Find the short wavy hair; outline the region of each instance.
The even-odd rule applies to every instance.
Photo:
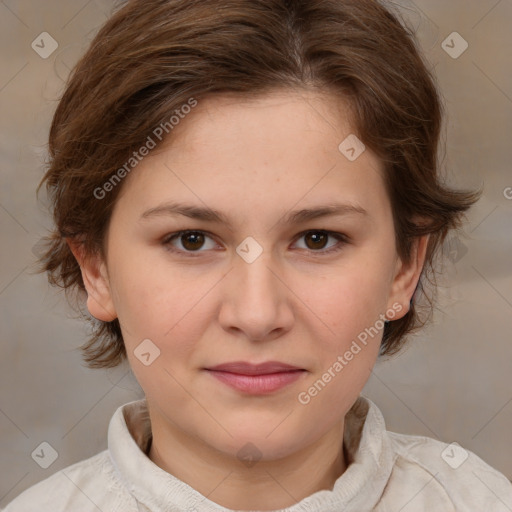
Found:
[[[282,88],[333,91],[348,101],[353,111],[354,133],[382,160],[385,168],[385,185],[391,200],[398,256],[409,262],[414,238],[430,233],[425,264],[409,312],[402,318],[385,324],[380,355],[398,353],[408,334],[422,326],[432,316],[433,298],[425,292],[424,281],[435,275],[434,258],[449,230],[459,228],[464,212],[480,197],[477,191],[448,189],[440,173],[439,145],[443,118],[443,107],[435,79],[421,53],[413,31],[396,10],[376,0],[129,0],[118,5],[73,69],[54,114],[49,135],[47,171],[38,189],[45,183],[50,201],[55,227],[40,258],[40,269],[47,272],[50,283],[77,293],[78,300],[85,290],[79,265],[66,243],[66,237],[82,243],[86,254],[103,253],[106,228],[123,183],[111,188],[100,201],[97,197],[98,187],[102,187],[147,140],[148,135],[190,100],[227,92],[254,97]],[[91,337],[82,347],[84,359],[90,367],[114,367],[127,357],[119,321],[101,322],[91,318],[93,328]],[[427,299],[422,306],[427,315],[419,315],[420,294]],[[429,219],[420,225],[414,219]]]

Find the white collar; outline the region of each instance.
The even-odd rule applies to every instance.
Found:
[[[391,475],[395,457],[391,448],[383,417],[376,405],[365,397],[360,396],[345,417],[344,445],[350,458],[348,468],[336,481],[332,490],[320,490],[281,512],[359,512],[363,510],[372,510],[378,502]],[[150,460],[145,453],[151,428],[145,400],[138,400],[119,407],[111,419],[108,432],[108,443],[109,453],[123,483],[134,498],[152,512],[164,512],[190,510],[201,512],[234,512],[209,500],[193,488],[159,467]]]

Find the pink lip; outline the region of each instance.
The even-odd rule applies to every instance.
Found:
[[[237,390],[251,394],[267,394],[278,390],[290,384],[300,378],[306,370],[287,364],[273,361],[255,365],[249,363],[239,362],[226,363],[210,368],[205,368],[208,372],[222,382]]]
[[[258,364],[254,364],[242,361],[235,361],[233,362],[225,363],[212,367],[206,368],[207,370],[220,371],[245,375],[261,375],[284,372],[294,370],[301,370],[301,368],[277,361],[270,361]]]

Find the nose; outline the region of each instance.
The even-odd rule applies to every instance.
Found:
[[[264,251],[251,263],[236,255],[234,259],[233,268],[226,277],[225,290],[223,294],[223,301],[219,315],[219,321],[223,328],[231,333],[248,339],[252,341],[262,341],[275,339],[291,329],[294,318],[292,306],[292,293],[286,281],[286,274],[282,267],[273,260],[270,251]]]

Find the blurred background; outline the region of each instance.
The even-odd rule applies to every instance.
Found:
[[[363,393],[380,406],[390,431],[433,437],[447,443],[457,442],[512,479],[512,88],[512,0],[406,0],[388,3],[403,13],[417,34],[422,49],[439,82],[446,109],[444,162],[451,184],[460,187],[485,187],[483,199],[472,209],[462,233],[451,236],[444,246],[446,257],[439,289],[439,301],[432,325],[412,338],[403,353],[378,363]],[[105,449],[108,423],[117,406],[144,396],[127,365],[111,370],[86,370],[77,348],[87,336],[87,325],[72,312],[61,292],[48,286],[45,275],[33,274],[37,242],[52,224],[45,210],[44,191],[38,202],[35,191],[44,170],[45,147],[52,115],[68,74],[114,6],[111,0],[0,0],[0,51],[2,56],[0,72],[0,226],[1,242],[0,271],[0,457],[0,507],[4,506],[26,488],[69,465]],[[45,449],[45,461],[36,455]]]

